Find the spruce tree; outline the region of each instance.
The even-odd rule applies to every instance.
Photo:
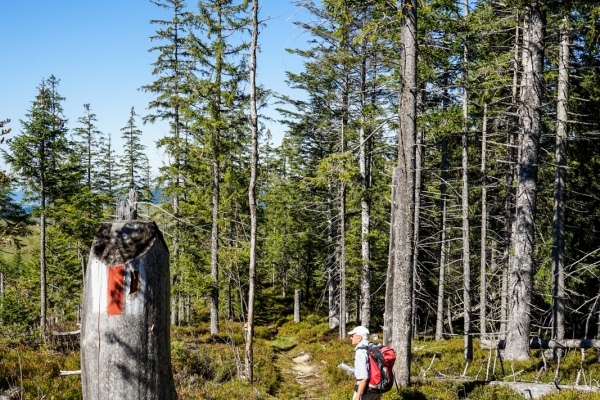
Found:
[[[90,191],[98,189],[95,184],[97,182],[95,170],[99,154],[98,151],[98,141],[97,137],[102,134],[96,127],[95,122],[97,121],[96,114],[91,112],[90,104],[88,103],[83,105],[84,109],[84,115],[77,120],[82,125],[74,129],[75,135],[79,136],[81,140],[78,144],[81,149],[81,153],[82,166],[85,172],[85,183]]]
[[[136,125],[136,119],[137,115],[132,105],[129,118],[126,125],[121,130],[124,142],[123,153],[121,160],[118,164],[121,170],[120,185],[122,194],[125,195],[130,189],[141,190],[145,155],[144,152],[145,147],[141,142],[142,131]]]
[[[195,64],[195,69],[205,72],[200,79],[194,80],[191,99],[194,103],[194,110],[189,114],[193,122],[190,128],[193,132],[197,132],[204,147],[209,151],[212,164],[212,178],[211,254],[210,258],[212,287],[211,294],[211,334],[219,333],[219,232],[221,193],[224,170],[223,160],[226,155],[231,155],[233,148],[240,144],[240,127],[245,125],[246,117],[242,114],[248,97],[242,92],[241,84],[246,78],[245,70],[241,52],[247,49],[247,43],[233,43],[232,36],[246,27],[248,22],[242,14],[246,7],[245,3],[236,4],[233,0],[212,0],[198,2],[199,12],[196,19],[197,28],[208,33],[205,41],[194,35],[189,38],[190,54]]]
[[[118,195],[119,178],[118,173],[118,168],[111,133],[109,133],[105,136],[101,136],[99,140],[99,152],[97,184],[99,192],[105,196],[105,204],[110,206],[111,209]]]
[[[145,122],[154,122],[158,120],[167,120],[170,125],[170,133],[158,142],[158,147],[164,147],[170,158],[170,163],[161,169],[164,175],[162,179],[164,193],[171,198],[172,211],[175,218],[173,231],[171,235],[172,241],[172,270],[175,277],[172,286],[173,290],[177,284],[175,276],[179,275],[180,221],[180,199],[183,190],[182,183],[182,157],[186,152],[182,138],[183,116],[185,111],[190,82],[194,80],[193,73],[193,66],[186,48],[187,33],[191,27],[194,18],[192,13],[186,10],[186,3],[182,0],[157,0],[152,2],[158,7],[172,11],[172,18],[163,20],[151,20],[151,24],[159,25],[155,35],[150,40],[161,42],[148,51],[159,53],[156,61],[153,65],[153,75],[157,78],[153,83],[143,86],[142,90],[154,93],[157,97],[149,103],[149,107],[153,112],[144,118]],[[173,304],[171,313],[172,323],[176,323],[177,317],[176,308]],[[174,305],[177,300],[173,297]]]
[[[3,156],[6,162],[13,168],[13,172],[17,174],[26,190],[27,197],[33,200],[39,201],[38,211],[40,220],[40,325],[42,332],[46,330],[47,279],[46,270],[46,207],[48,203],[60,197],[61,179],[64,175],[64,167],[69,150],[67,138],[66,119],[63,114],[61,102],[65,99],[58,93],[59,80],[52,75],[47,79],[43,80],[38,87],[38,92],[29,111],[26,115],[27,119],[21,122],[22,130],[9,145],[9,151],[3,151]]]

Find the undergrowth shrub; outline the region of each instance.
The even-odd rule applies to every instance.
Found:
[[[49,350],[44,347],[29,347],[21,345],[13,346],[0,345],[0,392],[13,387],[24,387],[21,395],[23,400],[46,398],[51,399],[82,399],[80,375],[60,377],[60,370],[80,370],[79,352],[58,352]]]
[[[559,393],[547,395],[540,397],[540,400],[596,400],[600,399],[600,394],[596,393],[574,390],[563,390]]]
[[[483,386],[479,386],[470,393],[468,398],[471,400],[510,400],[525,399],[525,397],[512,389],[504,386],[496,385],[485,385]]]

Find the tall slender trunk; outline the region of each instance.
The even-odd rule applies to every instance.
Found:
[[[396,244],[395,233],[395,219],[398,212],[397,210],[399,202],[397,201],[399,188],[399,177],[397,168],[394,168],[392,176],[391,195],[390,220],[389,248],[388,255],[388,262],[386,278],[385,307],[383,333],[383,344],[387,346],[392,346],[392,334],[394,314],[394,287],[395,249]]]
[[[346,249],[345,245],[346,233],[346,183],[344,179],[340,179],[339,205],[340,231],[339,263],[340,273],[340,315],[339,336],[343,340],[346,336],[347,311],[346,296]],[[342,111],[340,142],[340,154],[344,154],[346,150],[346,131],[348,123],[349,99],[349,73],[347,68],[345,59],[349,40],[349,33],[345,27],[340,49],[344,58],[343,63]]]
[[[372,141],[371,134],[367,139],[367,123],[365,113],[366,113],[367,99],[366,92],[367,88],[366,79],[367,66],[366,47],[366,43],[363,47],[363,57],[361,69],[361,89],[360,93],[361,111],[361,125],[359,131],[359,162],[361,193],[361,247],[362,269],[360,291],[360,316],[361,326],[370,327],[371,292],[370,285],[370,243],[369,239],[370,227],[370,209],[371,205],[369,192],[371,177],[371,165],[370,144]]]
[[[519,14],[517,11],[517,22],[515,30],[515,35],[513,65],[513,78],[510,122],[508,136],[507,164],[506,179],[505,212],[504,244],[502,264],[501,287],[500,329],[499,338],[503,339],[506,338],[506,333],[508,316],[507,315],[509,270],[513,259],[513,242],[515,203],[515,196],[514,183],[516,179],[515,157],[516,135],[518,129],[518,120],[515,116],[517,112],[518,90],[519,58]]]
[[[252,0],[252,35],[250,51],[250,106],[251,114],[250,118],[251,140],[251,152],[249,194],[249,201],[251,222],[250,239],[249,270],[248,311],[248,328],[245,355],[246,378],[249,382],[253,382],[253,345],[254,323],[254,304],[256,272],[256,251],[257,229],[257,211],[256,192],[258,161],[258,120],[256,98],[256,52],[258,36],[258,0]]]
[[[446,208],[447,202],[446,188],[447,172],[446,168],[447,156],[447,139],[445,135],[442,139],[441,179],[440,188],[441,218],[440,237],[440,252],[438,288],[437,309],[435,340],[439,341],[443,339],[444,316],[445,279],[446,255],[446,220],[447,212]]]
[[[487,234],[487,187],[486,168],[487,124],[487,103],[485,103],[483,113],[482,141],[481,158],[481,178],[482,182],[481,213],[481,231],[480,272],[480,331],[482,339],[486,338],[487,328],[486,330],[487,318],[487,304],[486,300],[487,290],[486,265],[487,258],[486,256]]]
[[[417,316],[416,295],[417,283],[420,283],[418,271],[420,218],[421,198],[422,172],[424,159],[423,154],[423,138],[424,134],[422,129],[417,129],[416,133],[415,154],[415,171],[414,216],[413,241],[414,245],[413,260],[412,302],[412,315],[413,337],[417,337],[417,325],[416,320]],[[423,101],[422,90],[417,90],[417,116],[422,113],[423,105]]]
[[[564,281],[564,255],[565,239],[564,224],[566,180],[566,155],[569,88],[569,76],[570,40],[568,27],[569,19],[568,14],[563,17],[560,33],[561,38],[559,54],[559,65],[558,88],[556,144],[556,151],[554,193],[553,242],[552,260],[553,266],[553,326],[552,338],[559,340],[564,339],[565,329],[565,319],[564,298],[565,294]]]
[[[211,241],[211,282],[212,280],[211,297],[210,318],[211,334],[219,334],[219,277],[218,254],[218,227],[220,192],[220,167],[219,163],[220,149],[219,143],[221,134],[221,128],[216,128],[212,134],[212,143],[213,183],[212,214]],[[221,117],[221,93],[223,62],[223,57],[222,16],[222,12],[219,2],[217,8],[218,27],[217,32],[217,39],[218,47],[216,56],[215,69],[216,77],[215,81],[216,93],[216,104],[214,108],[214,116],[215,120],[220,121]]]
[[[46,330],[47,298],[46,267],[46,254],[45,250],[46,244],[46,222],[45,218],[46,198],[46,194],[45,181],[42,176],[40,188],[40,265],[40,285],[41,289],[40,300],[41,304],[40,325],[42,336]],[[42,175],[43,177],[44,172],[42,169]]]
[[[412,333],[412,294],[414,237],[413,232],[415,180],[416,95],[418,89],[417,82],[417,0],[404,0],[402,4],[403,19],[401,31],[403,49],[401,57],[402,84],[399,115],[400,119],[398,138],[398,156],[399,196],[393,200],[397,205],[394,223],[395,234],[394,259],[394,311],[392,335],[393,346],[397,353],[397,361],[394,368],[398,383],[405,386],[410,385],[410,368]]]
[[[340,281],[339,289],[340,293],[339,300],[339,335],[340,339],[344,339],[346,336],[346,268],[345,264],[346,262],[345,235],[345,209],[346,193],[345,182],[341,181],[340,184],[340,208],[339,215],[340,221],[339,266],[339,283]]]
[[[328,284],[329,328],[332,329],[339,327],[339,303],[336,298],[338,294],[339,286],[339,274],[335,260],[334,247],[334,233],[333,210],[332,188],[330,183],[328,184],[327,201],[327,236],[328,250],[326,266],[327,266]]]
[[[466,41],[463,45],[463,113],[462,136],[462,253],[463,275],[464,339],[464,359],[468,361],[472,360],[473,354],[471,329],[472,325],[471,320],[472,316],[471,295],[470,246],[469,206],[468,163],[468,61],[468,50]],[[465,13],[465,18],[468,14],[468,0],[464,2]]]
[[[171,322],[173,325],[180,324],[182,317],[182,313],[179,306],[181,299],[181,286],[183,283],[183,273],[180,269],[179,260],[179,196],[180,174],[180,160],[181,156],[180,143],[180,134],[179,107],[177,103],[173,107],[175,150],[175,170],[172,182],[176,189],[171,201],[172,203],[174,219],[174,227],[172,239],[173,277],[172,281],[177,290],[173,291],[174,294],[171,301]],[[173,7],[173,18],[175,27],[174,32],[174,69],[175,95],[177,98],[179,87],[178,82],[179,76],[178,64],[179,54],[179,40],[178,36],[179,32],[178,15],[180,11],[178,7]],[[135,189],[135,179],[133,165],[135,160],[131,160],[131,187]],[[130,134],[133,135],[133,128]]]
[[[544,15],[539,1],[526,6],[522,55],[523,69],[521,80],[521,106],[519,110],[520,122],[523,137],[520,144],[519,177],[517,192],[517,227],[515,239],[515,260],[511,267],[509,278],[509,297],[508,320],[505,360],[525,360],[529,358],[530,306],[531,299],[533,264],[534,264],[535,222],[539,141],[541,126],[541,114],[543,82],[544,34]]]

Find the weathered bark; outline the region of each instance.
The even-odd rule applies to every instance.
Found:
[[[598,302],[597,317],[598,315],[597,324],[597,328],[596,339],[600,340],[600,302]],[[597,362],[600,362],[600,349],[598,349],[596,353],[596,356]]]
[[[81,355],[83,398],[87,400],[124,398],[133,399],[177,399],[172,376],[170,353],[169,312],[170,285],[169,280],[169,254],[161,233],[155,223],[150,221],[125,221],[101,224],[91,248],[84,297],[84,310],[81,333]]]
[[[295,289],[294,298],[294,322],[299,323],[300,321],[300,289]]]
[[[367,57],[364,54],[361,67],[361,88],[360,93],[361,113],[361,125],[359,131],[359,166],[361,190],[361,256],[362,260],[360,294],[360,316],[361,326],[370,327],[371,290],[370,285],[370,264],[371,260],[369,235],[370,231],[370,209],[371,205],[369,192],[371,180],[371,165],[370,144],[372,141],[372,135],[367,135],[365,111],[367,105],[366,96],[367,85],[366,80],[367,67],[366,62]],[[363,53],[366,53],[366,46],[367,40],[363,46]]]
[[[539,1],[526,6],[526,14],[524,24],[523,53],[522,52],[523,70],[521,81],[521,106],[519,111],[522,139],[520,144],[519,177],[517,192],[517,229],[515,239],[515,259],[509,274],[509,296],[508,319],[505,360],[524,360],[529,358],[530,308],[533,266],[534,262],[535,222],[539,141],[541,126],[541,115],[543,80],[544,18]]]
[[[436,323],[435,340],[439,341],[443,339],[444,316],[445,277],[446,259],[446,218],[447,214],[446,205],[447,201],[446,188],[447,171],[446,169],[447,151],[447,139],[445,135],[442,139],[441,179],[440,188],[441,218],[440,239],[440,252],[439,271],[438,286],[437,309]]]
[[[328,185],[327,212],[327,231],[328,255],[326,263],[328,278],[328,298],[329,314],[328,318],[329,324],[329,328],[333,329],[338,327],[340,322],[339,317],[339,303],[336,297],[338,295],[339,285],[339,273],[334,258],[335,258],[333,250],[334,246],[334,241],[333,234],[334,230],[333,215],[333,204],[331,183]]]
[[[4,267],[0,265],[0,314],[3,310],[3,304],[2,300],[4,299],[5,293],[5,274]],[[0,326],[4,325],[3,324],[3,320],[0,316]]]
[[[413,337],[417,338],[417,319],[417,307],[416,303],[417,299],[416,293],[417,289],[417,283],[420,283],[418,272],[419,244],[421,195],[422,175],[422,171],[424,159],[423,154],[423,131],[418,128],[416,132],[415,153],[415,175],[414,212],[413,241],[414,245],[413,254],[413,270],[412,293],[412,315]],[[417,116],[422,113],[423,105],[423,99],[422,90],[417,90]]]
[[[339,315],[340,322],[339,327],[339,339],[346,339],[346,315],[347,311],[346,296],[346,249],[345,245],[346,233],[346,181],[340,178],[339,186],[339,218],[340,222],[339,265],[340,278]],[[346,130],[348,122],[349,98],[349,74],[345,65],[343,71],[342,106],[342,115],[340,137],[340,154],[344,154],[346,150]],[[341,45],[341,52],[346,52],[349,38],[347,30],[344,28],[344,36]]]
[[[340,219],[339,267],[339,338],[343,340],[346,336],[346,261],[345,236],[345,203],[346,197],[345,182],[341,181],[340,184],[340,209],[339,213]]]
[[[481,219],[481,232],[480,271],[480,328],[481,338],[486,338],[486,333],[487,316],[486,312],[487,304],[486,300],[487,292],[486,263],[487,259],[486,255],[487,233],[487,192],[486,163],[487,127],[487,102],[484,106],[483,114],[481,164],[482,193],[481,202],[481,210],[482,214]]]
[[[470,247],[469,204],[468,165],[468,59],[468,52],[467,43],[463,43],[463,97],[462,148],[462,191],[461,195],[462,201],[462,253],[463,275],[464,340],[464,359],[469,362],[473,357],[472,339],[471,332],[472,327],[471,292]],[[465,16],[468,16],[468,1],[464,1]]]
[[[565,310],[564,302],[565,292],[564,259],[565,237],[564,224],[566,182],[566,155],[569,88],[569,73],[570,41],[568,28],[569,18],[567,14],[563,19],[560,31],[561,39],[559,51],[559,65],[558,88],[556,143],[555,178],[554,187],[553,244],[552,258],[553,270],[553,315],[552,338],[558,340],[564,339],[565,331]]]
[[[212,135],[212,148],[213,180],[212,187],[213,191],[212,204],[211,250],[211,282],[212,284],[210,296],[210,325],[211,335],[219,334],[219,286],[218,241],[219,236],[218,229],[220,194],[220,168],[219,159],[220,151],[219,147],[220,135],[220,128],[216,128]],[[220,50],[216,55],[215,70],[216,75],[215,82],[217,107],[215,107],[214,116],[216,120],[220,120],[221,116],[220,108],[221,106],[221,82],[223,70],[223,54]],[[217,39],[217,44],[222,45],[223,41],[222,32],[222,12],[220,7],[220,3],[217,3],[217,16],[218,20]]]
[[[249,261],[248,315],[248,333],[246,342],[245,357],[245,362],[246,378],[249,382],[253,383],[253,346],[254,324],[254,313],[256,269],[257,214],[256,187],[257,182],[258,158],[258,119],[256,99],[256,52],[258,36],[258,0],[252,0],[252,35],[250,51],[250,106],[251,114],[250,118],[251,140],[251,150],[249,196],[250,218],[250,238]]]
[[[399,187],[399,178],[396,167],[394,168],[392,177],[391,194],[390,221],[390,235],[386,284],[384,320],[383,333],[383,344],[387,346],[392,346],[392,335],[394,312],[394,277],[395,255],[395,246],[396,242],[395,237],[395,218],[398,212],[397,210],[399,202],[397,202]]]
[[[397,359],[394,369],[398,384],[406,386],[410,384],[410,370],[412,331],[412,316],[413,242],[414,197],[415,189],[415,146],[416,124],[417,58],[417,0],[404,0],[402,4],[403,21],[401,31],[403,50],[401,59],[402,73],[401,103],[399,113],[400,120],[398,136],[398,164],[397,171],[399,182],[398,198],[393,199],[396,214],[394,221],[395,236],[394,275],[394,296],[392,340],[393,346],[397,353]]]
[[[514,215],[515,211],[514,206],[514,183],[516,179],[515,156],[515,139],[518,126],[516,117],[514,116],[517,112],[518,88],[519,58],[519,14],[517,13],[517,21],[515,29],[514,58],[513,56],[513,76],[511,110],[510,125],[508,135],[507,165],[506,178],[505,213],[504,245],[502,265],[501,288],[500,327],[499,338],[506,338],[507,321],[508,319],[507,314],[509,269],[512,264],[513,256],[512,251],[514,242],[513,237]]]

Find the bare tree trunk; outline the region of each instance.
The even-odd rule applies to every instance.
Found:
[[[410,368],[412,333],[412,318],[413,240],[414,198],[415,188],[415,146],[416,124],[417,60],[417,0],[404,0],[402,4],[403,19],[401,31],[403,50],[401,58],[402,72],[402,79],[399,132],[398,165],[397,169],[400,189],[398,198],[393,200],[397,205],[394,223],[395,234],[394,277],[394,311],[392,335],[393,346],[397,353],[397,360],[394,370],[399,384],[406,386],[410,384]]]
[[[327,232],[328,254],[326,265],[327,265],[328,283],[329,327],[331,329],[337,328],[340,322],[339,315],[340,312],[339,305],[337,298],[339,287],[339,274],[333,249],[334,247],[334,241],[333,234],[334,230],[333,215],[333,208],[332,189],[331,184],[328,184],[328,198],[327,202],[328,206]]]
[[[463,113],[462,136],[462,250],[463,278],[464,336],[464,359],[468,361],[472,360],[473,354],[471,330],[472,326],[471,320],[472,314],[471,297],[470,245],[469,207],[468,162],[468,78],[468,52],[467,43],[463,43],[463,50]],[[468,0],[464,2],[465,13],[465,18],[468,14]]]
[[[564,224],[566,181],[566,162],[567,128],[568,115],[570,50],[570,40],[568,28],[569,20],[568,14],[563,17],[560,34],[558,91],[556,140],[556,151],[554,193],[553,242],[552,260],[553,264],[553,313],[552,338],[558,340],[564,339],[565,329],[565,317],[564,300],[565,294],[564,279],[564,255],[565,239]],[[561,355],[559,350],[557,356]]]
[[[258,120],[256,94],[256,70],[257,66],[256,57],[256,52],[258,36],[258,11],[259,7],[258,0],[252,0],[252,35],[250,51],[250,106],[251,114],[250,118],[251,138],[251,152],[249,194],[249,202],[251,223],[250,236],[248,308],[248,328],[245,353],[245,362],[246,378],[248,382],[253,383],[253,345],[254,323],[255,284],[256,276],[256,252],[257,230],[257,210],[256,191],[258,163]]]
[[[339,260],[339,271],[340,275],[339,279],[340,283],[339,292],[340,290],[339,303],[340,301],[339,310],[339,335],[340,339],[344,339],[346,336],[346,272],[345,258],[346,260],[345,237],[345,205],[346,193],[345,182],[341,181],[340,184],[340,239]]]
[[[487,329],[486,331],[487,317],[486,310],[487,304],[486,300],[487,290],[486,265],[487,258],[486,256],[487,234],[487,189],[486,166],[487,124],[487,103],[484,104],[483,117],[482,137],[481,164],[482,194],[481,200],[482,204],[481,209],[482,213],[481,220],[481,240],[480,263],[480,328],[481,338],[485,340]]]
[[[525,360],[529,357],[530,309],[534,257],[536,200],[539,141],[541,126],[541,114],[543,83],[544,17],[540,3],[536,1],[526,7],[524,26],[523,49],[522,57],[523,63],[523,71],[521,81],[521,106],[519,110],[520,120],[523,136],[520,146],[519,177],[517,196],[517,230],[515,238],[515,260],[509,275],[509,298],[508,321],[505,360]]]
[[[212,283],[210,298],[210,325],[211,335],[219,334],[219,276],[218,253],[218,226],[220,195],[220,179],[219,150],[220,130],[218,127],[212,134],[213,189],[212,208],[211,245],[211,285]],[[218,121],[221,117],[220,113],[221,103],[221,84],[223,64],[223,54],[219,51],[215,65],[216,74],[215,85],[217,92],[217,109],[215,117]],[[219,3],[217,8],[218,26],[222,27],[222,13]],[[217,29],[217,41],[219,44],[223,41],[221,28]]]
[[[46,330],[47,298],[46,265],[46,225],[45,212],[46,200],[44,182],[42,179],[40,191],[41,198],[40,205],[40,285],[41,289],[40,300],[41,304],[40,325],[41,331],[43,336]]]
[[[361,325],[366,327],[370,326],[371,291],[370,286],[370,244],[369,240],[370,226],[370,196],[368,191],[370,187],[370,174],[371,176],[370,161],[371,157],[368,153],[371,134],[367,140],[365,111],[367,103],[366,98],[366,77],[367,67],[365,54],[363,57],[361,69],[361,89],[360,93],[361,111],[361,125],[359,131],[359,166],[361,190],[361,252],[362,264],[360,292],[360,317]],[[363,47],[363,53],[366,53],[366,44]]]
[[[519,61],[519,15],[517,11],[516,21],[513,66],[513,76],[511,110],[510,125],[508,135],[508,141],[506,181],[505,214],[504,244],[502,266],[500,322],[500,329],[499,336],[501,339],[506,338],[507,323],[508,317],[507,315],[509,270],[513,260],[513,254],[514,221],[515,223],[514,215],[515,211],[514,204],[515,196],[514,183],[516,179],[515,156],[515,139],[518,128],[517,117],[513,116],[517,113],[518,87]]]
[[[397,214],[398,203],[397,200],[399,188],[399,178],[396,167],[393,170],[391,192],[390,223],[390,235],[387,272],[386,281],[385,304],[383,335],[383,342],[385,346],[392,346],[392,335],[394,312],[394,278],[395,256],[395,247],[396,243],[395,234],[395,218]]]
[[[441,181],[440,188],[441,217],[440,240],[439,283],[438,284],[437,312],[436,323],[435,340],[438,341],[443,340],[444,314],[445,280],[446,250],[446,219],[447,213],[446,206],[447,200],[446,189],[447,169],[446,171],[447,147],[447,139],[445,135],[442,139]]]
[[[413,337],[417,337],[417,324],[416,322],[417,312],[416,299],[417,301],[416,290],[417,283],[420,283],[418,271],[419,243],[420,219],[421,193],[422,177],[423,159],[423,130],[417,128],[416,136],[415,155],[415,189],[414,200],[415,202],[414,213],[413,244],[414,242],[413,265],[412,300],[412,315]],[[417,96],[417,115],[422,114],[423,100],[422,91],[418,89]]]
[[[339,205],[340,231],[339,263],[340,273],[340,307],[339,305],[340,313],[339,335],[340,339],[345,339],[346,335],[347,312],[346,295],[346,255],[345,238],[346,208],[346,183],[344,179],[340,179]],[[344,64],[343,71],[342,106],[341,134],[340,136],[340,154],[344,154],[346,150],[346,130],[348,122],[349,98],[349,75],[346,67]],[[344,36],[341,45],[341,51],[346,53],[349,39],[347,30],[344,30]]]
[[[1,316],[3,309],[3,302],[5,294],[5,273],[4,266],[0,266],[0,326],[4,325],[3,324],[3,319]]]
[[[299,323],[300,321],[300,289],[295,289],[294,298],[294,322]]]

